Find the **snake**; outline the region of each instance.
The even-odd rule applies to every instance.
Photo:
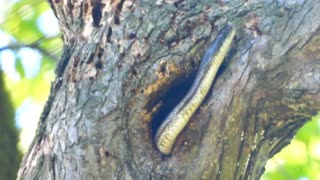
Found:
[[[211,86],[219,68],[232,45],[232,42],[235,36],[236,32],[235,28],[232,25],[228,24],[223,27],[217,35],[214,40],[206,51],[202,59],[197,73],[195,79],[187,93],[183,98],[173,109],[167,116],[162,123],[158,129],[155,136],[155,143],[157,148],[162,154],[166,155],[170,155],[172,151],[175,142],[178,136],[185,127],[189,121],[191,117],[200,105],[206,96]]]

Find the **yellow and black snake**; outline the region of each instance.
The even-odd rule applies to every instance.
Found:
[[[156,134],[155,139],[156,145],[160,152],[165,155],[169,155],[172,151],[173,145],[177,137],[181,132],[188,122],[193,114],[200,105],[204,99],[208,92],[211,86],[219,68],[223,61],[223,60],[230,48],[236,32],[233,26],[227,24],[219,33],[211,45],[206,51],[199,67],[198,72],[192,85],[190,89],[186,95],[182,100],[170,113],[163,122],[159,128]]]

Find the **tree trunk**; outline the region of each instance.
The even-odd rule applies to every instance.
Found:
[[[18,150],[19,132],[15,126],[14,109],[13,105],[10,99],[10,95],[6,89],[5,85],[3,72],[0,69],[0,116],[1,114],[0,121],[0,145],[1,149],[0,154],[0,166],[1,164],[0,173],[0,179],[11,180],[16,179],[19,166],[20,162],[22,158],[22,153]]]
[[[311,0],[297,1],[204,1],[159,0],[155,2],[146,1],[119,0],[63,1],[49,1],[59,21],[65,44],[64,52],[57,70],[57,79],[53,83],[50,97],[42,115],[37,135],[19,170],[19,179],[201,179],[257,179],[262,175],[267,160],[289,143],[298,129],[320,110],[320,73],[319,48],[320,2]],[[219,72],[209,93],[177,140],[171,155],[165,157],[155,148],[154,135],[159,125],[170,111],[181,99],[192,83],[203,54],[222,27],[228,23],[236,28],[237,33],[231,50]]]

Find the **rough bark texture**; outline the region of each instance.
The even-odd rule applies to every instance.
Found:
[[[27,179],[216,179],[258,179],[264,171],[264,166],[267,160],[289,143],[296,131],[320,110],[320,63],[319,48],[320,2],[315,0],[269,1],[228,1],[160,0],[153,2],[146,0],[137,1],[129,0],[99,0],[83,1],[55,0],[50,2],[59,20],[61,29],[66,46],[47,106],[42,116],[38,133],[20,168],[19,177]],[[171,156],[163,156],[156,150],[153,139],[155,129],[174,105],[180,100],[182,94],[188,89],[204,52],[219,30],[226,23],[233,24],[237,30],[237,36],[229,55],[205,101],[193,116],[189,124],[178,138]]]

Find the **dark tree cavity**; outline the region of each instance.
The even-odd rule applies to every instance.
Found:
[[[66,49],[60,61],[64,60],[51,90],[51,94],[34,141],[24,159],[19,172],[19,179],[182,179],[257,179],[262,175],[267,160],[289,143],[296,131],[320,110],[320,65],[319,46],[320,2],[311,0],[275,1],[228,1],[160,0],[156,1],[140,0],[106,0],[76,1],[49,1],[59,21]],[[204,52],[220,30],[228,22],[238,30],[231,51],[219,73],[208,95],[176,142],[171,156],[164,156],[155,148],[152,128],[157,128],[159,124],[181,98],[180,91],[186,92],[191,83]]]

